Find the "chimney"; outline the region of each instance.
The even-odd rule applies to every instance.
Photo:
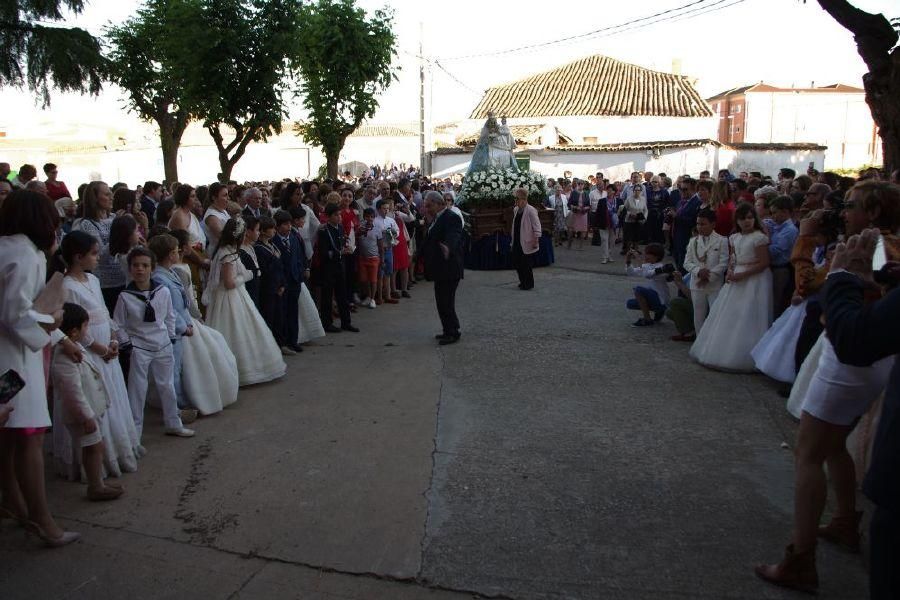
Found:
[[[675,75],[681,75],[682,69],[682,60],[679,58],[673,58],[672,61],[671,72]]]

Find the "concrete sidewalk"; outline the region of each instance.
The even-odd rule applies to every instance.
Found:
[[[237,405],[197,423],[198,437],[184,440],[162,437],[158,414],[149,413],[145,442],[150,451],[137,472],[123,478],[128,494],[114,503],[94,504],[83,500],[84,487],[50,478],[51,506],[67,526],[82,532],[85,540],[61,550],[42,550],[9,522],[0,527],[0,578],[3,598],[361,598],[794,598],[794,594],[769,587],[753,577],[752,564],[778,558],[790,531],[793,469],[791,452],[780,447],[794,435],[781,400],[764,377],[718,374],[691,363],[686,346],[669,342],[670,324],[636,331],[623,304],[633,282],[623,277],[623,261],[600,266],[592,246],[580,251],[557,250],[557,266],[536,270],[536,290],[518,291],[514,272],[467,272],[457,297],[464,336],[459,344],[438,348],[432,335],[439,330],[430,283],[413,288],[414,299],[354,315],[361,334],[333,334],[289,360],[289,374],[282,381],[243,390]],[[861,560],[823,545],[819,552],[822,598],[860,599],[867,591]]]

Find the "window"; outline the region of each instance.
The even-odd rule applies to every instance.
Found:
[[[736,133],[740,133],[741,132],[741,128],[738,124],[738,126],[736,126],[735,131]]]
[[[739,104],[735,106],[735,113],[740,113],[742,109],[742,105]]]
[[[586,144],[597,144],[598,140],[599,139],[595,136],[587,136],[583,138],[583,143]]]

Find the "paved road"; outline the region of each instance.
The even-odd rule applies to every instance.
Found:
[[[458,295],[464,335],[460,344],[438,349],[431,335],[439,329],[428,283],[414,288],[414,300],[357,315],[362,334],[335,334],[290,361],[289,375],[281,381],[244,390],[237,405],[197,423],[198,437],[188,440],[165,438],[153,413],[144,439],[150,451],[137,473],[124,477],[128,495],[111,504],[84,502],[82,486],[54,480],[48,485],[53,508],[67,526],[84,532],[84,541],[60,550],[44,551],[9,523],[0,524],[0,586],[3,598],[258,598],[451,599],[477,597],[527,598],[795,598],[758,582],[750,569],[756,561],[776,558],[789,532],[793,470],[790,452],[780,446],[794,435],[781,400],[763,377],[719,374],[691,364],[685,346],[669,342],[672,325],[638,331],[627,326],[636,317],[622,306],[632,283],[622,276],[622,262],[600,267],[593,249],[559,252],[557,266],[538,271],[535,291],[519,292],[513,272],[468,273]],[[860,559],[823,547],[820,553],[821,598],[862,599],[867,588]]]

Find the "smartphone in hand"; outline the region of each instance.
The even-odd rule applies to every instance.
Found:
[[[25,387],[25,382],[17,372],[13,370],[7,370],[0,378],[0,404],[6,404]]]

